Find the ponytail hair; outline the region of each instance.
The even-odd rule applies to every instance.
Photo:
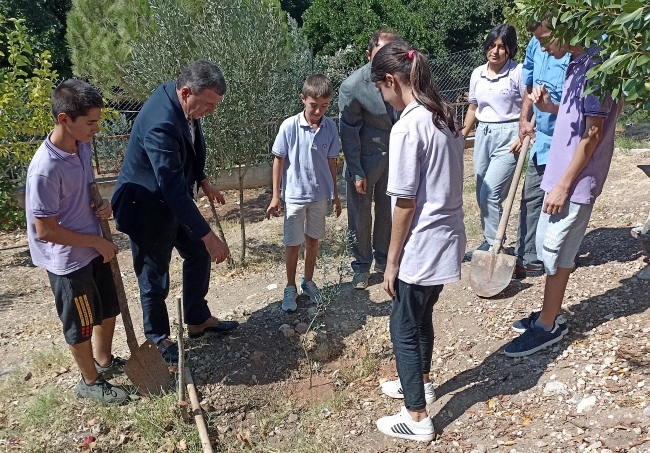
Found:
[[[426,57],[416,50],[411,49],[406,43],[394,41],[380,48],[372,60],[371,69],[371,80],[375,82],[384,80],[387,74],[396,75],[411,88],[416,100],[432,113],[432,120],[435,126],[439,129],[449,128],[454,136],[459,136],[451,106],[441,98],[437,87],[432,78],[431,72]]]

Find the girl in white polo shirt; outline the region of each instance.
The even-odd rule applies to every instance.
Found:
[[[478,250],[488,250],[494,243],[502,212],[502,203],[507,195],[516,162],[516,156],[511,150],[518,152],[520,145],[518,137],[518,125],[525,89],[522,77],[522,65],[511,59],[517,54],[517,44],[516,31],[511,25],[501,24],[493,28],[485,39],[484,47],[487,63],[475,69],[471,75],[468,101],[470,105],[465,120],[462,132],[465,136],[474,128],[475,122],[479,121],[476,131],[474,150],[474,169],[477,201],[480,209],[481,223],[485,240]]]
[[[384,99],[402,114],[391,130],[389,146],[389,169],[387,193],[392,199],[392,227],[383,287],[393,299],[390,328],[399,379],[382,384],[382,392],[394,398],[404,398],[404,406],[399,414],[382,418],[377,422],[378,430],[390,436],[420,441],[431,441],[434,436],[433,424],[427,414],[426,405],[435,399],[433,383],[429,377],[434,339],[432,312],[444,285],[460,279],[461,264],[466,242],[462,208],[463,142],[454,120],[451,108],[441,98],[433,82],[426,57],[402,43],[394,42],[382,47],[373,58],[370,77],[380,90]]]

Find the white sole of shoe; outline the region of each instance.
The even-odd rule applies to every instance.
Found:
[[[391,392],[387,391],[382,388],[382,393],[392,398],[397,399],[404,399],[404,397],[403,393],[399,393]],[[430,404],[436,401],[436,398],[435,392],[433,396],[432,396],[425,391],[425,396],[426,404]]]
[[[520,334],[525,332],[526,330],[527,329],[511,327],[513,328],[511,329],[515,332]],[[569,330],[568,327],[565,326],[563,330],[562,329],[562,334],[563,336],[567,334],[568,334]]]
[[[386,435],[393,437],[409,440],[415,441],[426,442],[430,442],[434,439],[435,433],[427,434],[418,434],[410,435],[397,433],[377,426],[379,431]]]

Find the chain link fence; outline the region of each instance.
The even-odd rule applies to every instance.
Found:
[[[117,111],[119,115],[116,120],[107,122],[103,126],[103,131],[97,135],[93,142],[93,149],[97,174],[109,174],[119,172],[127,145],[132,125],[142,106],[142,102],[131,99],[120,88],[114,88],[108,93],[102,93],[107,100],[108,106]],[[433,77],[443,99],[450,103],[455,110],[456,121],[463,123],[467,107],[467,96],[471,74],[474,69],[486,61],[482,49],[471,49],[444,55],[429,56],[429,62]],[[354,71],[354,68],[345,68],[339,67],[330,75],[337,95],[343,80]],[[266,132],[269,153],[281,121],[260,125]],[[332,102],[328,115],[338,122],[338,103],[336,95]],[[57,85],[63,81],[58,79]]]

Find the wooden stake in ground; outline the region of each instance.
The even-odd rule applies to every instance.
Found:
[[[187,382],[187,387],[192,407],[192,412],[194,416],[204,453],[213,453],[213,451],[209,437],[204,417],[200,406],[197,392],[192,378],[190,369],[187,366],[184,370],[185,378]]]
[[[187,411],[187,404],[185,400],[185,368],[184,335],[182,309],[182,302],[180,297],[176,297],[177,308],[178,334],[177,340],[179,353],[178,370],[178,383],[179,405],[182,417],[185,422],[189,422],[189,417]]]

